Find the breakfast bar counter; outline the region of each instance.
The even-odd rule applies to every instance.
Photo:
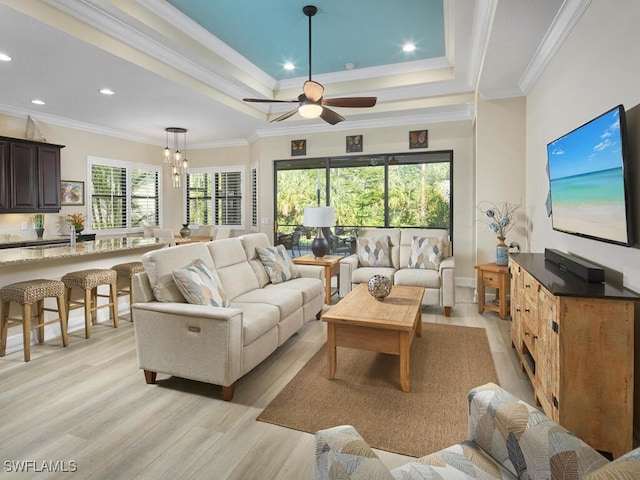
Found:
[[[133,237],[123,237],[121,238],[100,239],[92,241],[79,242],[73,247],[69,243],[61,244],[40,245],[0,250],[0,268],[13,265],[54,260],[72,260],[81,257],[103,254],[111,254],[112,258],[121,254],[130,251],[145,249],[154,249],[165,245],[165,243],[155,238]],[[83,261],[90,261],[90,258],[84,258]]]
[[[136,237],[120,237],[78,242],[73,247],[68,243],[30,246],[0,249],[0,287],[17,282],[39,279],[60,280],[66,273],[87,269],[107,269],[121,263],[140,261],[142,255],[148,251],[164,247],[167,243],[154,238]],[[11,326],[7,346],[7,352],[22,350],[22,337],[21,330]],[[69,312],[68,332],[84,328],[84,319],[82,308]],[[118,306],[119,315],[129,316],[129,296],[119,297]],[[46,329],[45,338],[50,339],[61,335],[57,325],[48,325]],[[98,312],[98,321],[108,320],[108,308]],[[47,317],[51,316],[51,312],[46,312]]]

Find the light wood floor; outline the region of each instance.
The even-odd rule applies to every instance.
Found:
[[[268,359],[238,382],[233,402],[222,402],[220,387],[159,375],[159,385],[146,385],[141,371],[137,369],[133,325],[123,318],[118,329],[100,324],[92,328],[92,338],[85,341],[82,330],[70,333],[70,346],[64,349],[57,338],[32,347],[31,361],[24,364],[21,350],[0,359],[0,475],[10,478],[137,479],[312,479],[315,437],[308,434],[256,421],[256,416],[320,347],[326,340],[326,324],[314,321],[308,324]],[[444,317],[440,308],[424,308],[423,321],[486,328],[501,385],[527,402],[533,403],[532,388],[519,366],[509,339],[510,322],[502,320],[493,312],[478,315],[471,288],[457,288],[457,304],[450,318]],[[43,462],[60,462],[57,467],[78,468],[74,474],[35,472],[34,467],[43,471]],[[382,451],[376,451],[390,468],[406,463],[411,458]],[[29,474],[5,473],[19,462],[32,461]]]

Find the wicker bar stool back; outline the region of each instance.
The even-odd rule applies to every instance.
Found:
[[[117,293],[118,297],[129,295],[130,309],[130,321],[133,321],[133,313],[132,306],[134,302],[133,285],[133,279],[134,275],[145,271],[142,262],[130,262],[115,265],[111,267],[117,274]]]
[[[88,269],[67,273],[61,279],[66,288],[66,297],[67,309],[69,312],[74,309],[84,307],[85,321],[85,338],[90,338],[91,332],[91,324],[97,323],[97,310],[109,307],[114,328],[118,327],[117,296],[117,273],[111,269]],[[73,301],[71,300],[73,287],[84,291],[84,301],[77,300]],[[101,285],[109,285],[109,294],[107,295],[98,293],[98,287]],[[98,297],[109,298],[108,302],[100,305],[98,302]]]
[[[59,322],[61,331],[62,343],[65,348],[68,344],[67,329],[68,312],[65,297],[65,286],[63,282],[55,280],[38,279],[10,284],[0,289],[0,298],[2,302],[2,307],[0,331],[0,357],[5,356],[8,332],[10,325],[21,324],[23,328],[23,340],[24,362],[30,361],[31,330],[36,328],[39,344],[44,342],[45,325]],[[11,301],[20,304],[22,308],[22,318],[10,317],[10,307]],[[45,307],[43,300],[48,297],[57,298],[57,309]],[[45,322],[44,311],[56,311],[59,317]],[[35,323],[31,323],[33,319],[37,319]],[[35,304],[35,311],[32,309]]]

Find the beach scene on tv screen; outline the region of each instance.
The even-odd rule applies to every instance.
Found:
[[[627,242],[627,229],[619,110],[615,109],[599,117],[548,145],[548,161],[552,207],[552,220],[554,229],[596,237],[623,243]]]

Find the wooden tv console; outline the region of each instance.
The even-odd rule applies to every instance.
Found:
[[[632,449],[634,365],[634,304],[640,297],[629,291],[606,283],[589,283],[570,273],[561,271],[558,266],[544,259],[544,254],[519,253],[510,255],[511,293],[512,343],[517,351],[523,369],[533,384],[536,399],[546,415],[566,428],[597,450],[609,452],[616,458]]]

